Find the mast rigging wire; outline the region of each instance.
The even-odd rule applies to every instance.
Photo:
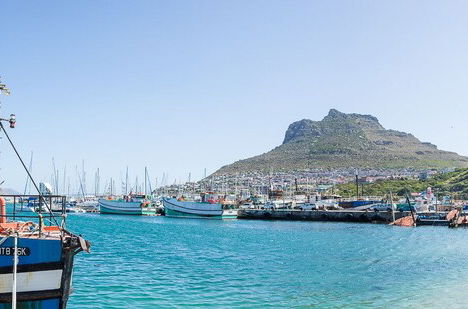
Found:
[[[44,198],[43,197],[37,185],[29,171],[26,166],[23,160],[12,141],[9,136],[3,125],[3,124],[0,120],[0,127],[1,131],[3,131],[14,151],[31,181],[37,191],[39,195],[39,201],[42,198],[47,209],[50,213],[51,217],[56,225],[59,226],[59,225],[51,209]]]

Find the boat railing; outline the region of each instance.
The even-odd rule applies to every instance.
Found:
[[[60,195],[32,195],[10,194],[0,194],[1,197],[5,198],[7,204],[12,212],[8,212],[7,208],[5,217],[13,221],[23,218],[32,218],[39,219],[39,223],[42,224],[42,219],[48,219],[48,225],[55,225],[64,227],[65,223],[65,220],[67,197]],[[22,210],[26,207],[33,207],[35,215],[26,215]],[[0,217],[4,217],[1,213]]]

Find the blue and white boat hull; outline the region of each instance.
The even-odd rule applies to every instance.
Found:
[[[59,236],[55,239],[19,237],[17,246],[18,258],[16,287],[17,291],[16,295],[18,308],[39,308],[46,309],[65,308],[70,294],[71,288],[72,274],[74,255],[82,250],[79,239],[79,237],[70,234],[63,237],[63,241]],[[11,308],[13,286],[12,277],[14,247],[13,238],[10,236],[5,242],[0,245],[0,308]]]

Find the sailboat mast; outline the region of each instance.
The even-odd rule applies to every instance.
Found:
[[[126,168],[126,175],[125,190],[125,195],[128,195],[128,165]]]
[[[68,182],[67,195],[69,198],[70,194],[70,186],[71,186],[70,182],[70,178],[68,178]]]
[[[78,169],[76,166],[76,171],[77,173],[80,186],[81,192],[83,196],[83,200],[85,197],[85,193],[81,177],[79,171],[78,173]]]
[[[152,195],[153,193],[151,181],[151,179],[149,175],[149,173],[147,174],[148,184],[149,194]]]
[[[57,168],[56,173],[56,193],[58,196],[59,192],[59,171]]]
[[[101,175],[99,170],[99,166],[98,168],[98,177],[97,181],[98,180],[97,188],[96,192],[97,190],[97,195],[101,194],[100,193],[101,187]]]
[[[54,172],[53,180],[54,184],[54,188],[55,194],[59,195],[58,194],[58,176],[57,172],[54,158],[52,156],[53,174]]]
[[[94,175],[95,176],[94,179],[94,194],[96,197],[97,193],[97,170]]]
[[[24,192],[24,196],[25,195],[30,193],[30,180],[28,176],[25,185]],[[33,151],[31,151],[31,154],[29,166],[29,172],[32,173],[33,156]]]
[[[82,185],[84,193],[84,195],[85,195],[87,191],[86,184],[86,176],[84,164],[84,160],[82,160]]]
[[[63,171],[63,187],[62,194],[65,194],[66,190],[66,164]]]
[[[144,186],[144,193],[146,196],[147,192],[147,168],[145,165],[145,171]]]

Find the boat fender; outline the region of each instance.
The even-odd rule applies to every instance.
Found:
[[[1,217],[0,219],[0,223],[6,223],[6,201],[4,197],[0,197],[0,213]]]

